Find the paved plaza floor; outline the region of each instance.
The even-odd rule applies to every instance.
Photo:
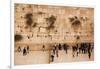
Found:
[[[68,51],[67,55],[66,52],[63,50],[59,50],[58,53],[59,57],[58,58],[55,54],[54,57],[54,61],[52,62],[50,62],[50,51],[31,51],[26,55],[24,57],[22,52],[15,52],[15,63],[14,61],[15,65],[20,65],[33,64],[46,64],[59,63],[75,62],[84,61],[93,61],[94,59],[94,52],[91,53],[91,57],[89,60],[88,55],[89,54],[80,54],[77,56],[76,54],[74,58],[72,55],[72,50],[68,50]]]

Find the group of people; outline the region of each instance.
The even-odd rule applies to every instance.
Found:
[[[76,57],[78,57],[80,53],[81,54],[88,54],[89,60],[91,58],[91,54],[93,50],[93,45],[90,43],[79,43],[75,44],[72,46],[69,45],[65,43],[62,44],[58,43],[60,44],[55,44],[51,46],[50,50],[51,52],[51,57],[50,55],[51,59],[51,63],[52,62],[54,61],[54,57],[58,57],[57,58],[59,57],[59,52],[60,50],[64,50],[66,54],[70,51],[67,50],[71,50],[72,52],[72,54],[71,54],[73,58]],[[28,54],[30,50],[28,44],[26,47],[22,48],[19,46],[18,45],[17,51],[19,52],[23,52],[23,56],[27,55],[27,52]],[[42,45],[42,49],[44,53],[45,50],[45,45]]]
[[[89,60],[91,58],[91,54],[93,50],[93,47],[91,43],[78,43],[73,46],[68,46],[70,45],[63,43],[65,44],[57,44],[52,46],[51,51],[51,62],[55,61],[54,60],[55,54],[57,58],[58,56],[59,58],[59,54],[58,51],[60,50],[64,50],[67,55],[69,48],[72,52],[72,57],[75,58],[73,57],[78,57],[79,54],[88,54]]]
[[[27,55],[28,52],[29,54],[29,46],[23,48],[23,50],[19,45],[17,51],[19,52],[23,52],[23,56]]]
[[[54,55],[56,55],[56,57],[59,57],[58,51],[60,50],[64,50],[67,55],[69,46],[66,44],[56,44],[52,46],[51,51],[52,51],[51,56],[51,62],[55,61],[54,60]]]
[[[76,44],[76,45],[72,47],[73,57],[75,57],[75,52],[78,57],[78,54],[88,54],[89,60],[91,57],[91,52],[93,51],[93,47],[91,43],[79,43],[81,44]]]

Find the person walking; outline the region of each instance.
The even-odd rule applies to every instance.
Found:
[[[51,62],[55,61],[54,60],[54,55],[51,55]]]
[[[91,57],[91,45],[89,43],[88,52],[88,56],[90,60]]]

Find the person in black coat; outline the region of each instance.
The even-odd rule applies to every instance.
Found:
[[[63,48],[66,52],[67,55],[67,50],[68,48],[66,44],[65,45],[64,43]]]
[[[23,56],[27,55],[26,48],[24,46],[23,52]]]
[[[60,43],[58,47],[60,51],[61,49],[62,51],[61,45]]]
[[[89,44],[88,49],[88,56],[90,60],[91,57],[91,44]]]
[[[54,60],[54,55],[51,55],[51,62],[55,61]]]

